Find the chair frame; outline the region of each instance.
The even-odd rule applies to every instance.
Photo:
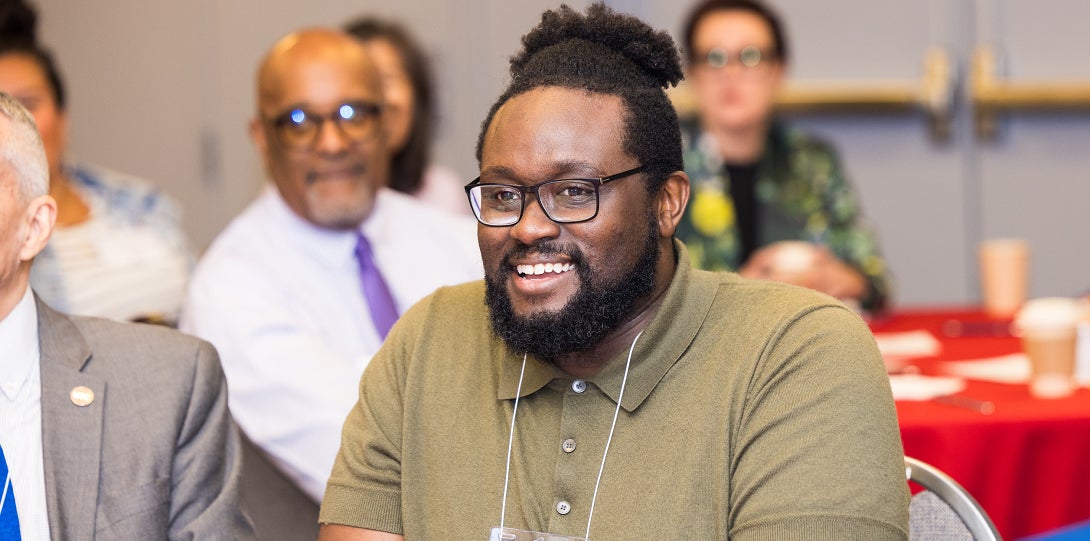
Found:
[[[961,485],[948,475],[931,465],[916,459],[905,456],[905,470],[907,480],[913,482],[934,493],[951,507],[977,541],[1003,541],[991,520],[978,503]]]

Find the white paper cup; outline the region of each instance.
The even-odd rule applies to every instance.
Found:
[[[984,309],[990,315],[998,317],[1012,317],[1025,301],[1027,296],[1029,261],[1029,247],[1026,241],[1018,239],[993,239],[982,242],[979,249],[979,267]]]
[[[1031,365],[1030,392],[1040,398],[1060,398],[1071,394],[1075,388],[1075,369],[1077,326],[1081,317],[1081,311],[1076,300],[1054,297],[1031,300],[1020,310],[1015,321],[1015,330],[1022,338],[1023,346]]]

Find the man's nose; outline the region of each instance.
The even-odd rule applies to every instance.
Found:
[[[511,227],[510,236],[526,245],[533,245],[543,239],[558,237],[560,230],[559,225],[548,217],[537,197],[528,196],[531,200],[526,202],[520,220]]]
[[[335,120],[327,119],[319,126],[319,130],[315,147],[315,151],[325,154],[338,154],[344,152],[352,143]]]

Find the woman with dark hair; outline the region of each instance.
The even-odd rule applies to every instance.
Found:
[[[75,163],[66,158],[67,126],[65,87],[53,58],[36,40],[36,12],[22,1],[10,1],[0,8],[0,91],[15,97],[32,113],[45,147],[50,171],[50,195],[58,202],[57,226],[47,247],[37,258],[31,272],[31,284],[38,295],[50,305],[64,312],[123,320],[140,320],[172,323],[178,313],[192,261],[174,203],[147,182],[98,167]]]
[[[774,98],[784,79],[789,50],[781,22],[773,11],[758,0],[704,0],[692,10],[682,31],[688,60],[687,78],[700,110],[694,117],[681,120],[686,145],[685,168],[692,182],[692,198],[677,235],[689,246],[695,265],[712,270],[731,269],[749,277],[773,279],[810,287],[870,310],[880,309],[888,300],[889,286],[886,267],[874,236],[863,223],[859,203],[845,177],[833,146],[774,119]]]
[[[447,210],[462,214],[470,212],[462,188],[463,181],[450,170],[430,163],[433,129],[436,116],[436,102],[428,60],[421,48],[412,38],[404,27],[387,20],[366,16],[349,23],[344,29],[364,43],[378,69],[383,86],[388,147],[392,153],[390,187]]]

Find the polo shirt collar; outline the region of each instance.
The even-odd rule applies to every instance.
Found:
[[[718,283],[715,274],[692,270],[689,253],[683,243],[675,239],[674,246],[678,261],[676,271],[658,312],[640,336],[633,351],[622,406],[627,412],[632,412],[644,402],[672,367],[677,363],[696,337],[713,303]],[[571,377],[550,363],[528,356],[522,383],[521,396],[527,396],[546,386],[554,379],[571,379]],[[608,362],[601,372],[587,381],[595,385],[615,402],[620,394],[629,349],[625,348]],[[516,396],[522,364],[521,355],[518,359],[500,342],[501,355],[505,357],[501,370],[498,399],[512,399]]]
[[[523,356],[514,354],[497,338],[502,352],[501,371],[498,389],[497,398],[503,400],[513,399],[517,396],[525,397],[536,392],[546,386],[555,379],[569,377],[561,370],[554,365],[531,356],[526,356],[525,367],[525,372],[522,376],[521,394],[518,392],[523,363]]]

